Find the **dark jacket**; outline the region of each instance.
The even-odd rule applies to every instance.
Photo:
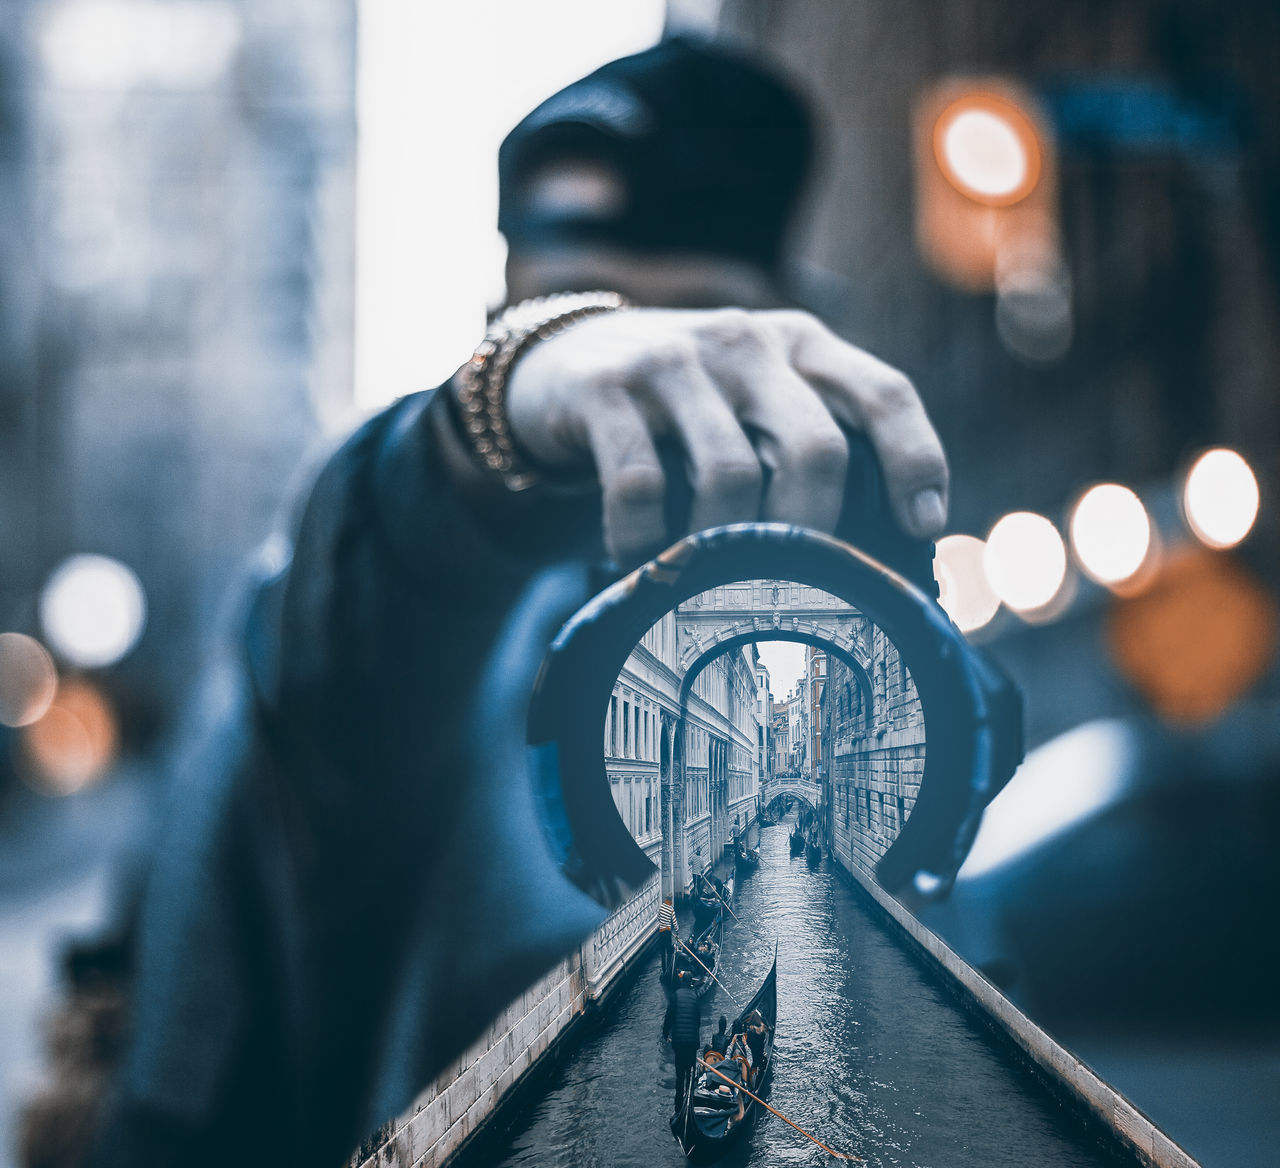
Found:
[[[97,1146],[97,1166],[339,1165],[364,1136],[395,1115],[480,1033],[495,1014],[602,922],[607,914],[566,879],[546,844],[532,792],[523,729],[533,673],[560,622],[589,596],[582,534],[600,523],[580,497],[539,502],[512,530],[498,529],[447,473],[451,420],[440,399],[423,393],[406,399],[368,422],[329,459],[311,489],[287,569],[251,587],[236,652],[209,675],[201,707],[206,722],[173,779],[172,812],[155,840],[136,930],[133,1036]],[[578,565],[546,571],[549,562],[576,552]]]
[[[700,1036],[700,1005],[696,994],[690,986],[681,984],[674,992],[673,1019],[671,1034],[673,1044],[696,1046]]]

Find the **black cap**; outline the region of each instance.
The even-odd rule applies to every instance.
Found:
[[[717,46],[678,37],[604,66],[544,101],[510,132],[499,151],[500,227],[513,251],[559,243],[606,243],[648,253],[681,252],[721,255],[772,268],[778,259],[784,233],[808,174],[814,151],[814,126],[804,101],[785,83],[753,61]],[[533,179],[545,166],[558,161],[588,162],[609,168],[622,182],[621,204],[591,211],[550,209],[529,198]]]

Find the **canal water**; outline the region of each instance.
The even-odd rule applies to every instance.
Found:
[[[739,919],[727,928],[717,973],[723,982],[704,1012],[704,1043],[722,1012],[732,1020],[737,1010],[730,993],[745,1003],[768,970],[777,941],[779,1009],[770,1104],[834,1150],[853,1153],[875,1168],[1115,1168],[1115,1155],[1094,1146],[1086,1128],[1051,1099],[879,924],[829,859],[817,870],[789,855],[787,824],[761,831],[761,867],[738,884],[732,906]],[[673,1168],[686,1162],[668,1127],[675,1080],[671,1050],[660,1038],[664,1004],[656,955],[611,1008],[611,1016],[554,1071],[540,1100],[528,1108],[501,1148],[487,1150],[482,1162],[504,1168]],[[720,1162],[727,1167],[840,1163],[767,1113]]]

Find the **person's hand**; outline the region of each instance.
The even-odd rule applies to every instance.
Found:
[[[948,468],[940,442],[911,383],[904,375],[834,335],[809,314],[797,311],[635,309],[589,319],[531,348],[516,364],[507,383],[509,417],[516,442],[539,464],[557,469],[593,461],[602,491],[605,545],[619,563],[633,563],[687,532],[665,530],[665,500],[670,487],[656,444],[671,439],[682,449],[691,497],[689,531],[759,519],[792,523],[831,533],[840,516],[849,453],[841,427],[866,433],[881,463],[893,513],[905,532],[924,539],[940,534],[947,514]]]

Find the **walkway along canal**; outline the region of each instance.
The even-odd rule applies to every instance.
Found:
[[[854,1153],[880,1168],[1097,1168],[1127,1163],[1071,1110],[1062,1107],[900,944],[853,889],[847,876],[827,861],[817,870],[789,855],[789,822],[761,832],[761,868],[739,884],[717,972],[723,979],[704,1015],[704,1042],[721,1014],[737,1013],[730,993],[745,1001],[764,975],[779,941],[779,1015],[771,1105],[834,1149]],[[460,1168],[611,1168],[676,1166],[686,1162],[667,1125],[673,1102],[674,1066],[670,1048],[659,1040],[664,1006],[655,953],[632,984],[613,1001],[610,1016],[548,1076],[540,1098],[526,1107],[504,1137],[482,1136],[459,1162]],[[832,1163],[830,1158],[781,1121],[766,1114],[744,1141],[719,1162],[728,1166]]]

